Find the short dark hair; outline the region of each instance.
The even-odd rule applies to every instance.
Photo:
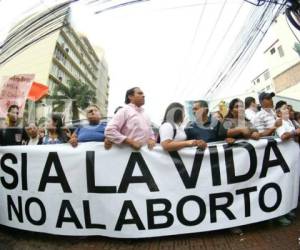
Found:
[[[135,91],[135,89],[139,88],[138,87],[134,87],[126,91],[125,100],[125,104],[129,104],[130,102],[129,96],[133,96]]]
[[[281,100],[277,102],[275,106],[275,110],[277,111],[281,110],[280,109],[283,105],[287,105],[287,102],[286,102],[282,100]]]
[[[203,100],[198,100],[193,102],[195,103],[193,104],[198,103],[201,107],[208,108],[208,105],[207,101]]]
[[[206,108],[206,112],[208,115],[209,112],[208,105],[207,101],[201,100],[196,100],[198,101],[194,101],[193,104],[198,104],[201,106],[199,107]]]
[[[14,104],[10,106],[9,107],[7,112],[9,112],[13,109],[15,108],[19,110],[19,106],[15,104]]]
[[[248,97],[246,97],[245,100],[245,109],[249,108],[254,101],[255,104],[255,98],[254,98],[250,96]]]

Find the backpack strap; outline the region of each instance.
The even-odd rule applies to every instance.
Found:
[[[174,123],[169,123],[172,125],[173,129],[173,140],[175,138],[177,133],[177,129]]]
[[[170,124],[171,124],[171,125],[173,129],[173,138],[171,139],[174,139],[175,138],[177,133],[177,129],[174,123],[167,122]],[[158,143],[160,143],[160,137],[159,133],[156,141]]]

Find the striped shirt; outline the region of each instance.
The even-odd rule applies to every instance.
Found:
[[[276,115],[273,109],[260,109],[262,110],[258,112],[253,120],[254,127],[260,132],[262,132],[265,130],[273,127],[275,123],[276,119]]]

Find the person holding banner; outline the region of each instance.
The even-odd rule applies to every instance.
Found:
[[[253,123],[255,127],[259,132],[261,137],[266,136],[273,136],[277,128],[281,126],[282,124],[282,119],[277,119],[275,113],[273,109],[273,102],[272,98],[276,95],[272,91],[271,93],[261,92],[259,96],[259,101],[261,105],[261,109],[256,115],[253,120]]]
[[[282,119],[282,125],[276,129],[276,135],[278,135],[281,139],[283,141],[287,141],[293,138],[297,141],[299,141],[300,129],[300,128],[298,128],[296,129],[294,125],[290,119],[289,118],[289,110],[286,102],[284,101],[278,101],[276,104],[275,108],[276,112],[278,118]]]
[[[47,130],[48,134],[43,138],[43,144],[57,144],[66,143],[68,140],[67,136],[63,129],[64,124],[63,122],[62,115],[58,113],[53,113],[47,125]]]
[[[257,140],[261,137],[260,136],[257,130],[250,121],[246,119],[245,114],[244,104],[243,101],[238,98],[235,98],[229,103],[229,107],[228,114],[226,115],[223,123],[222,126],[227,129],[227,136],[231,138],[235,138],[238,139],[242,138],[247,139],[252,139]]]
[[[125,98],[125,106],[117,112],[108,124],[105,130],[106,141],[105,142],[105,148],[108,149],[113,145],[110,143],[121,144],[125,144],[129,145],[134,149],[138,150],[144,145],[148,145],[148,149],[152,149],[156,143],[154,133],[151,127],[151,122],[147,115],[144,112],[143,106],[145,102],[145,97],[143,92],[139,87],[135,87],[127,90]]]
[[[78,142],[85,142],[94,141],[103,142],[105,137],[104,134],[105,128],[105,124],[101,123],[100,122],[101,119],[100,110],[98,106],[93,104],[93,105],[88,106],[86,110],[86,116],[89,123],[89,124],[82,127],[77,128],[70,138],[69,143],[74,147],[78,146]]]
[[[179,150],[185,147],[192,147],[197,146],[204,149],[208,145],[202,140],[186,140],[187,137],[185,132],[182,123],[184,119],[184,105],[175,102],[170,104],[167,108],[164,116],[162,124],[159,129],[160,143],[165,151],[174,151]]]
[[[188,140],[194,139],[198,140],[202,140],[206,142],[213,142],[223,140],[226,138],[227,130],[222,127],[220,122],[215,118],[209,114],[208,104],[205,100],[194,101],[193,108],[193,113],[196,119],[196,121],[190,123],[186,126],[185,130]]]
[[[12,105],[8,107],[7,118],[7,122],[5,125],[5,127],[0,130],[0,142],[2,146],[19,145],[26,143],[24,142],[28,140],[28,137],[24,129],[25,128],[20,127],[19,122],[19,116],[18,118],[19,113],[19,109],[18,105]]]

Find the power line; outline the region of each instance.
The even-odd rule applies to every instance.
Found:
[[[197,67],[198,63],[199,65],[203,57],[206,53],[207,52],[207,48],[209,45],[214,33],[215,33],[216,28],[221,18],[223,12],[225,8],[226,4],[228,0],[225,0],[222,5],[217,17],[216,21],[215,22],[208,38],[206,41],[204,48],[203,48],[200,56],[199,57],[199,61],[197,62],[195,67]],[[186,93],[187,89],[186,87],[183,92],[183,96]],[[196,70],[195,68],[194,72]],[[192,73],[191,76],[192,78]]]
[[[208,63],[205,67],[205,71],[204,69],[205,72],[207,68],[208,69],[211,63],[215,57],[215,56],[219,50],[221,46],[220,45],[226,38],[228,35],[232,26],[236,20],[244,4],[244,2],[241,2],[241,5],[239,7],[232,20],[228,26],[220,40],[220,41],[217,46],[217,48],[211,56],[211,61],[210,59]]]
[[[201,53],[199,58],[201,59],[195,64],[200,64],[200,61],[201,63],[203,57],[207,52],[207,47],[208,47],[211,40],[218,24],[220,20],[225,7],[228,0],[225,0],[218,14],[216,21],[213,26],[212,31],[211,31],[206,43],[203,50],[202,49],[202,53]]]
[[[193,37],[191,44],[191,48],[194,44],[195,40],[196,40],[200,25],[202,21],[204,14],[204,13],[206,9],[207,4],[207,0],[205,0],[202,10],[199,17],[195,31]]]
[[[280,13],[283,7],[284,6],[280,5],[272,19],[271,16],[275,8],[274,4],[272,9],[268,5],[260,21],[260,25],[257,30],[255,35],[248,42],[248,43],[247,47],[242,50],[242,51],[236,59],[230,66],[224,74],[222,71],[222,73],[209,90],[206,95],[211,94],[222,85],[225,85],[225,83],[228,83],[230,78],[233,79],[231,78],[237,79],[241,74],[247,65],[254,54],[257,48],[261,42],[267,32],[273,21]],[[258,40],[256,40],[259,34],[263,27],[266,27],[266,29],[263,33]],[[235,69],[239,66],[239,72],[234,74]],[[246,54],[249,48],[251,48],[250,52],[247,54]],[[257,41],[253,47],[252,44],[254,42]],[[271,20],[270,23],[266,21]],[[245,57],[245,53],[247,56],[248,57]],[[243,60],[242,63],[239,61]],[[251,45],[251,47],[248,46]]]
[[[193,4],[181,5],[172,7],[164,8],[160,8],[161,11],[167,10],[171,10],[187,8],[191,8],[199,6],[208,5],[218,5],[220,4],[220,0],[216,1],[214,1],[214,2],[210,0],[209,2],[199,3]],[[235,1],[233,0],[230,0],[230,3],[227,4],[231,4]],[[237,2],[240,2],[240,0],[235,0]]]
[[[294,31],[291,27],[286,15],[285,13],[285,18],[289,28],[291,31],[293,35],[300,44],[300,41],[298,37],[296,35]]]
[[[244,54],[250,47],[258,34],[257,29],[258,31],[257,27],[260,27],[261,23],[261,22],[265,16],[265,15],[269,8],[265,8],[264,11],[260,17],[255,23],[254,28],[251,29],[247,41],[242,41],[243,46],[236,52],[238,52],[236,56],[232,57],[232,62],[228,64],[226,63],[224,68],[220,70],[220,73],[218,77],[211,86],[210,88],[205,95],[207,96],[208,94],[213,92],[213,90],[220,86],[221,82],[222,82],[227,78],[229,74],[235,66],[243,57]]]
[[[100,10],[94,12],[94,14],[98,14],[102,13],[106,11],[115,10],[113,9],[121,8],[126,6],[135,4],[145,2],[151,1],[149,0],[131,0],[133,1],[125,2],[120,4],[114,5],[110,7]]]
[[[198,32],[200,27],[201,21],[202,23],[203,18],[206,8],[207,0],[205,0],[204,4],[199,16],[198,20],[193,37],[188,51],[186,56],[184,60],[184,62],[188,61],[188,59],[190,55],[196,39],[197,37]],[[174,95],[177,96],[177,92],[180,85],[181,87],[182,81],[182,75],[181,73],[180,81],[176,84],[175,88]],[[181,72],[182,74],[182,71]]]

